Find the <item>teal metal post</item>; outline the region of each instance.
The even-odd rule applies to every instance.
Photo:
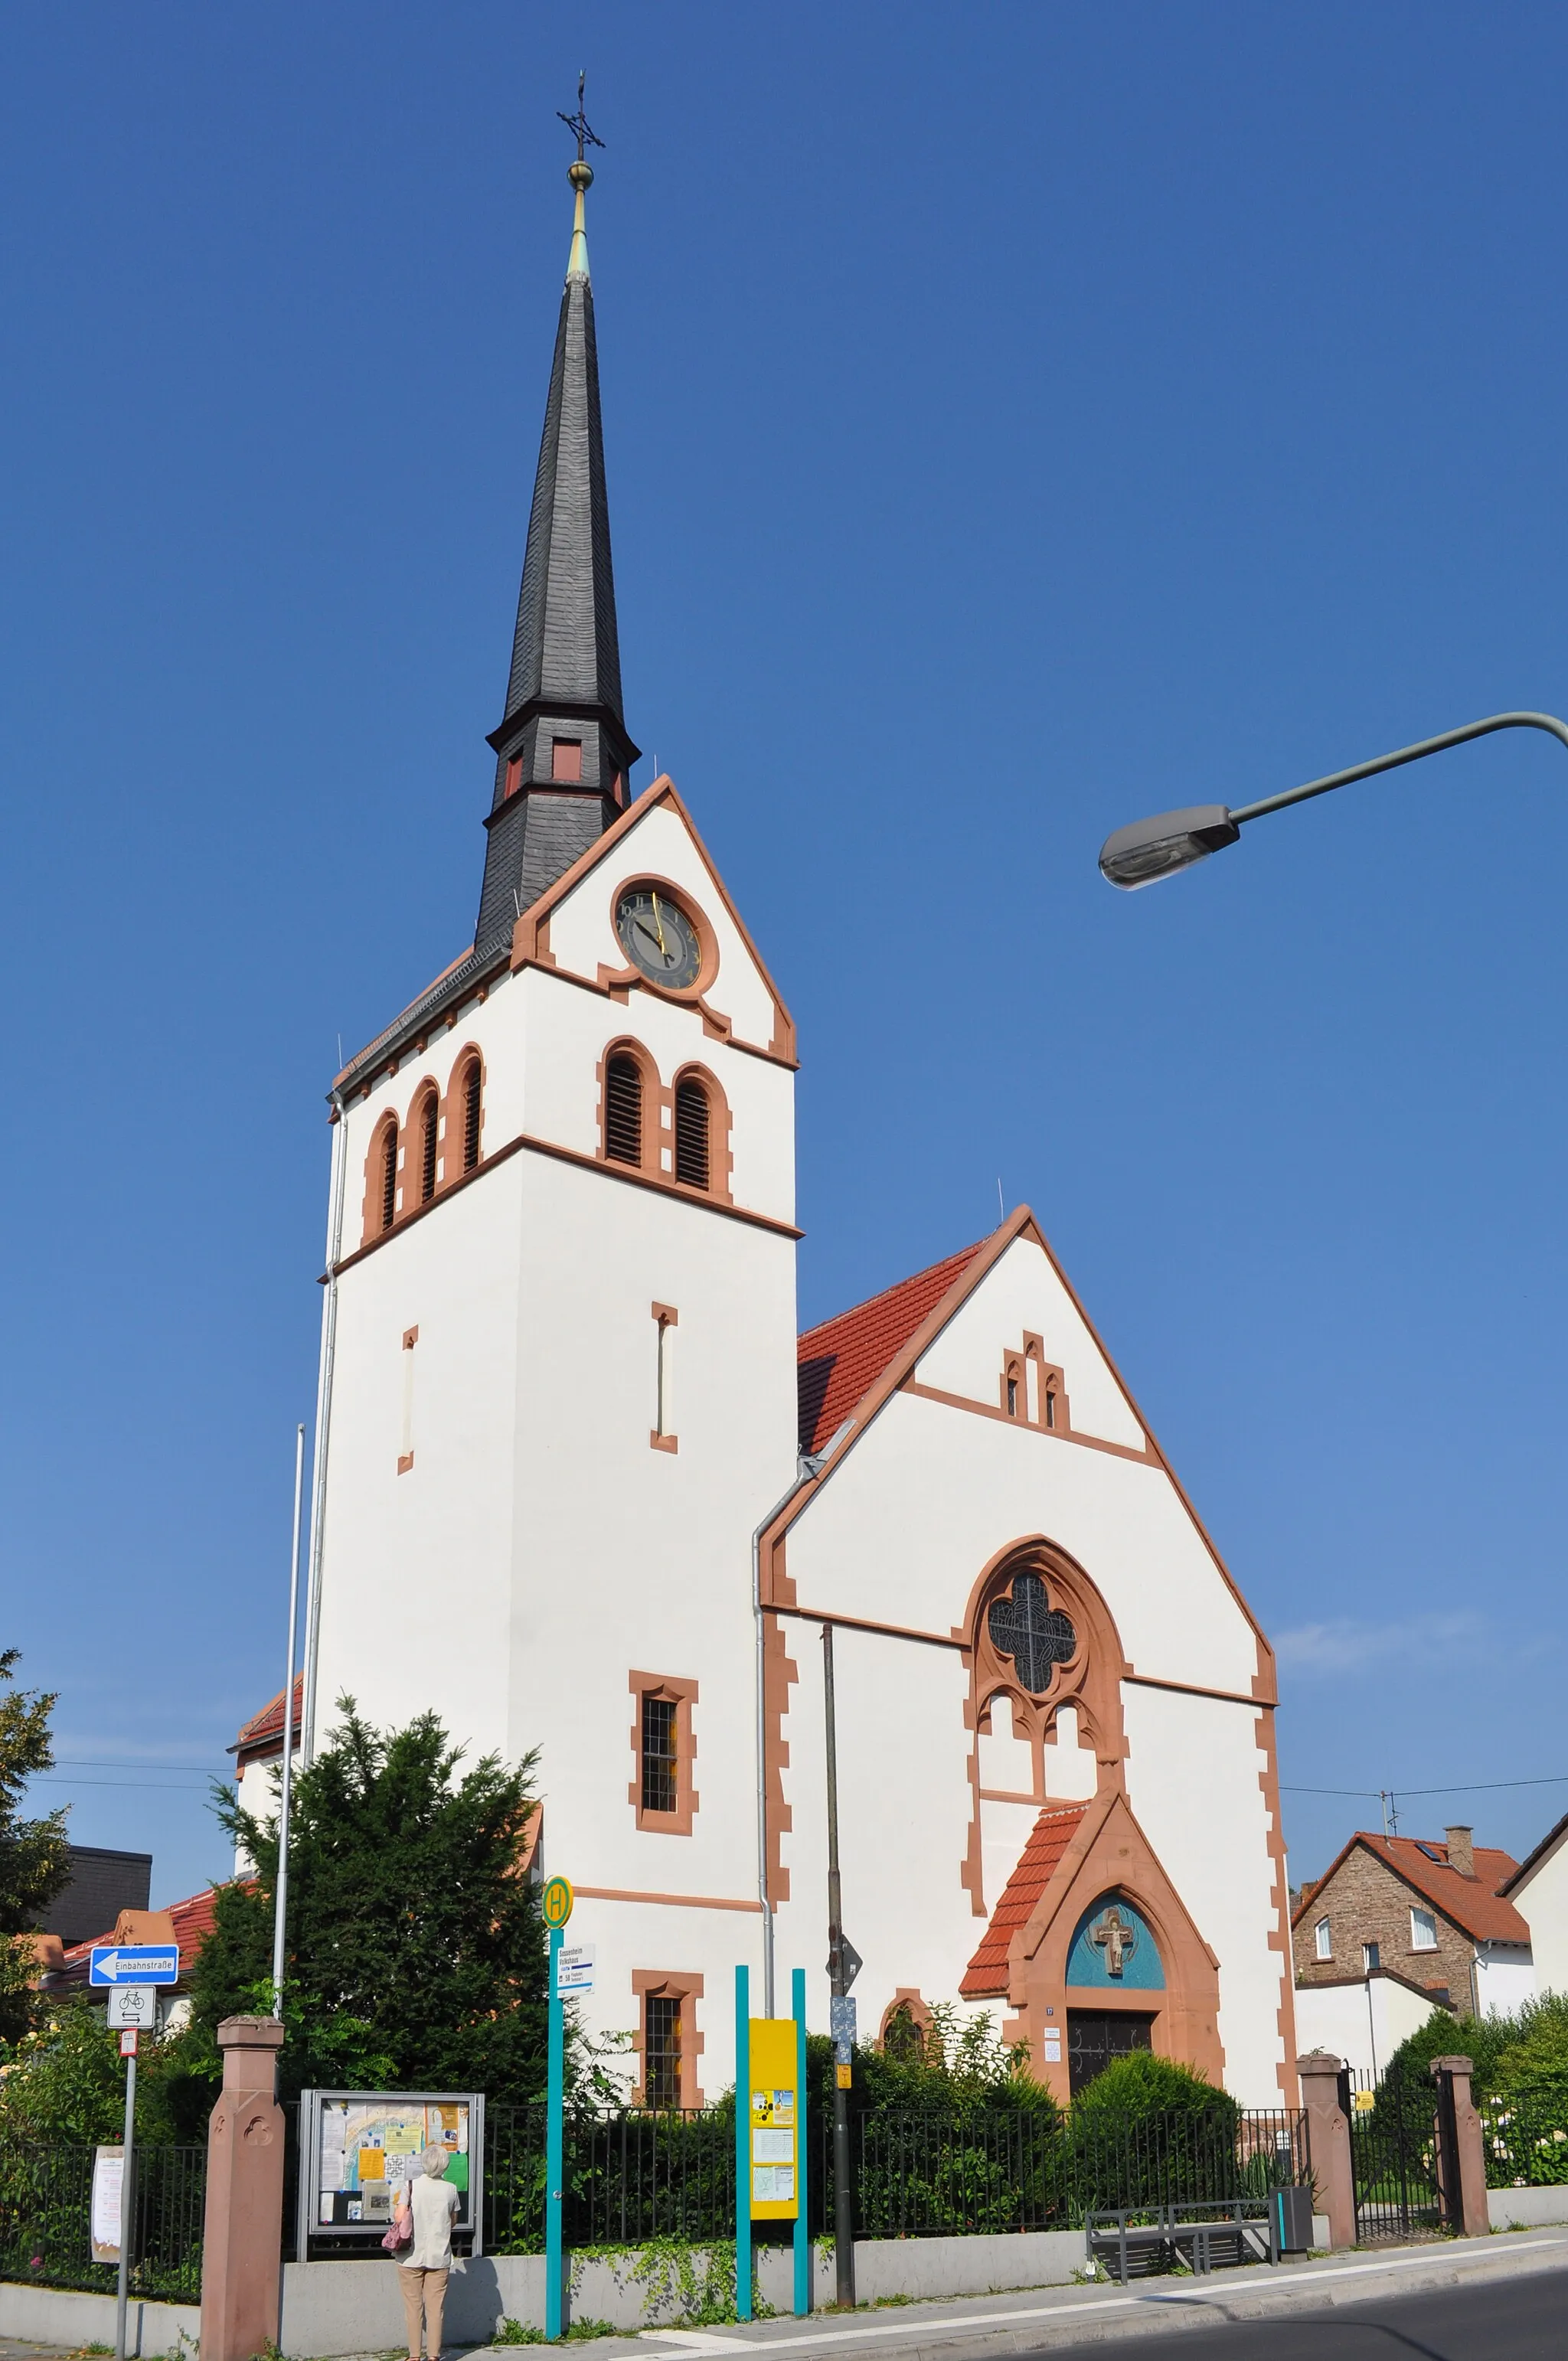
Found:
[[[736,2305],[738,2321],[749,2322],[753,2317],[751,2193],[750,2125],[751,2111],[749,1968],[742,1963],[736,1968],[735,1999],[736,2015],[735,2133],[736,2140]]]
[[[559,1990],[559,1957],[562,1947],[562,1928],[557,1926],[549,1929],[548,1975],[549,1979],[546,2186],[545,2202],[545,2334],[548,2341],[557,2341],[562,2334],[564,2283],[562,2189],[564,2178],[564,2004]]]
[[[807,2315],[812,2308],[811,2248],[808,2216],[808,2114],[806,2073],[806,1976],[804,1969],[796,1968],[792,1972],[792,2010],[796,2030],[796,2190],[798,2209],[794,2229],[794,2312],[798,2318]]]

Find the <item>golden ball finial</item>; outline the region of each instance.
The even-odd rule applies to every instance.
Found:
[[[591,166],[579,158],[570,165],[568,174],[569,181],[574,189],[580,192],[586,192],[593,184],[594,175]]]

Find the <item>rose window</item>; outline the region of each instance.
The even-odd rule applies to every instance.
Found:
[[[1072,1659],[1078,1645],[1075,1629],[1068,1615],[1049,1607],[1044,1582],[1033,1572],[1020,1572],[1014,1578],[1010,1591],[994,1599],[988,1609],[987,1629],[996,1652],[1013,1660],[1025,1687],[1032,1694],[1044,1694],[1050,1683],[1053,1668]]]

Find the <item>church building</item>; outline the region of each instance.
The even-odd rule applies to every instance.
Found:
[[[633,2036],[637,2092],[651,2105],[711,2101],[733,2080],[733,1967],[750,1964],[754,2009],[806,1968],[811,2026],[827,2031],[828,1698],[832,1694],[844,1926],[863,1962],[855,1989],[862,2041],[942,2002],[989,2014],[1063,2100],[1112,2056],[1140,2047],[1188,2062],[1255,2106],[1294,2100],[1291,1953],[1273,1734],[1272,1651],[1028,1208],[931,1268],[797,1337],[794,1101],[798,1044],[786,1000],[671,777],[638,790],[622,700],[585,203],[591,169],[572,166],[576,209],[494,771],[474,942],[336,1077],[302,1747],[320,1746],[343,1692],[382,1727],[433,1708],[473,1757],[539,1752],[532,1867],[574,1882],[572,1936],[598,1954],[585,2022]],[[268,1810],[282,1698],[242,1734],[241,1794]]]

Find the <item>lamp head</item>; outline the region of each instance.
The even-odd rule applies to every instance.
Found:
[[[1107,839],[1099,856],[1100,870],[1109,883],[1124,890],[1134,890],[1195,863],[1238,840],[1241,829],[1223,805],[1208,805],[1170,811],[1119,829]]]

